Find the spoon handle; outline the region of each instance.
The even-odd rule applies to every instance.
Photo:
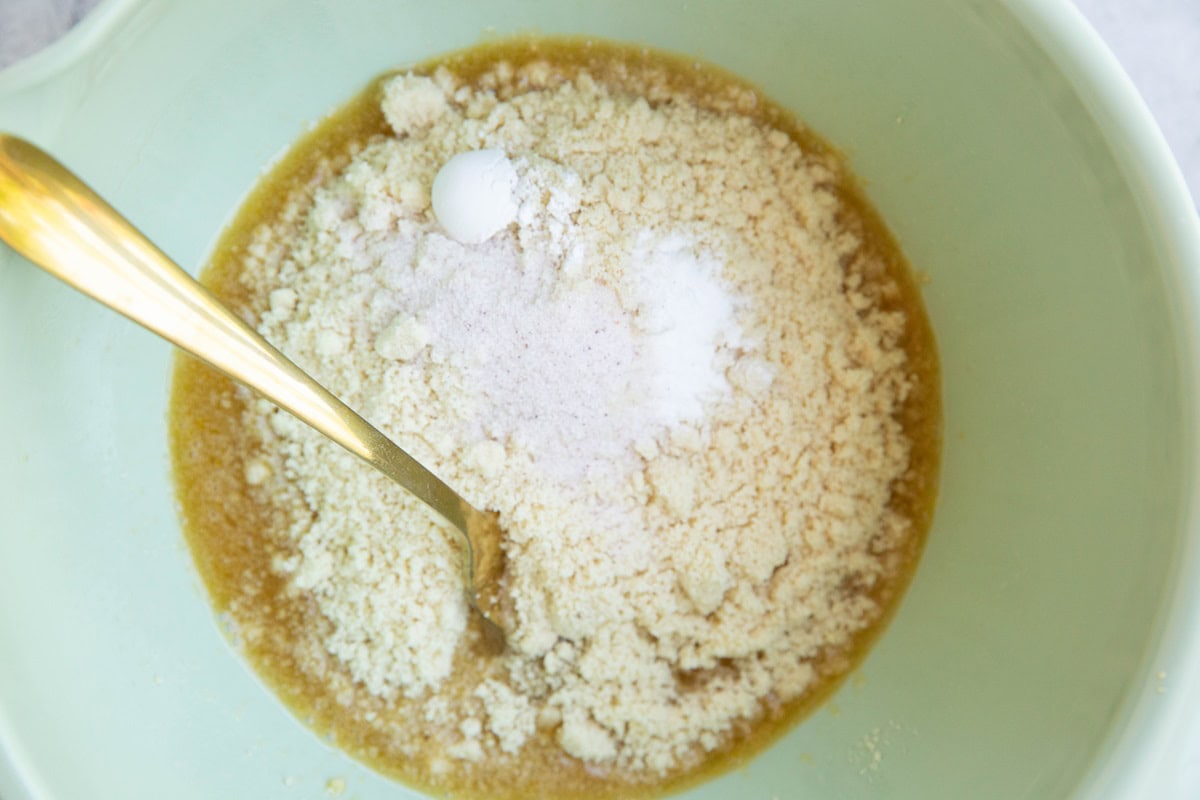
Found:
[[[122,314],[268,398],[405,487],[468,537],[468,520],[482,515],[458,494],[290,361],[163,253],[108,204],[54,158],[27,141],[0,132],[0,237],[26,258],[87,295]]]

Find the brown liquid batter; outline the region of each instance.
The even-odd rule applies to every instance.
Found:
[[[242,425],[248,394],[198,362],[181,355],[176,366],[169,412],[173,463],[187,540],[216,609],[227,619],[248,660],[302,720],[369,765],[414,786],[439,793],[497,798],[646,796],[677,790],[743,763],[781,735],[832,692],[880,633],[914,571],[932,515],[940,444],[940,389],[935,344],[912,273],[893,239],[850,176],[842,172],[837,190],[846,210],[844,225],[862,235],[867,253],[880,265],[881,307],[902,311],[907,320],[902,343],[914,383],[899,415],[912,447],[908,473],[893,489],[891,507],[913,523],[907,544],[890,554],[888,577],[869,590],[884,611],[881,619],[856,637],[851,647],[823,655],[815,688],[783,707],[765,702],[758,718],[744,722],[699,764],[665,776],[599,771],[565,755],[549,731],[539,731],[517,756],[460,765],[441,757],[439,740],[418,715],[416,702],[401,699],[386,702],[358,687],[319,646],[322,621],[309,599],[288,590],[271,563],[290,547],[280,533],[288,524],[287,512],[263,503],[246,482],[245,465],[256,453]],[[568,73],[584,68],[600,82],[632,92],[652,83],[687,93],[698,105],[729,95],[731,84],[756,101],[736,110],[785,132],[809,151],[829,153],[833,150],[794,119],[735,78],[716,69],[641,49],[575,40],[521,40],[484,45],[421,66],[419,73],[444,65],[468,82],[503,59],[517,66],[539,58]],[[243,255],[260,223],[278,218],[296,193],[309,193],[372,137],[387,132],[378,102],[382,78],[304,137],[258,186],[223,236],[202,279],[225,302],[253,318],[266,299],[249,295],[237,278]],[[478,677],[479,654],[460,652],[451,684],[438,692],[444,696],[468,696]]]

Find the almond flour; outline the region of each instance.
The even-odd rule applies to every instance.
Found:
[[[283,545],[272,566],[287,592],[312,608],[311,635],[297,644],[296,661],[369,722],[399,706],[410,713],[393,738],[425,777],[503,765],[546,736],[595,775],[664,776],[691,769],[769,711],[794,702],[843,670],[854,642],[884,614],[873,589],[894,577],[899,554],[921,533],[891,502],[910,467],[911,445],[900,416],[915,379],[904,348],[905,316],[884,302],[898,290],[869,253],[838,194],[839,165],[751,116],[756,97],[739,88],[703,106],[649,74],[637,92],[543,60],[514,66],[502,60],[470,83],[448,70],[392,77],[380,93],[390,135],[372,138],[343,168],[326,170],[248,247],[240,277],[250,297],[262,298],[257,324],[264,335],[477,506],[498,510],[507,536],[510,651],[494,659],[463,658],[471,638],[454,537],[419,502],[267,402],[249,403],[244,423],[254,443],[243,476],[263,505],[284,511]],[[478,151],[502,154],[511,163],[515,221],[488,237],[454,236],[440,225],[429,196],[440,168],[459,155]]]

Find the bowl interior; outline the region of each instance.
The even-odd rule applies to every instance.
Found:
[[[688,796],[1061,798],[1072,794],[1149,679],[1148,655],[1185,527],[1192,373],[1183,364],[1184,306],[1151,219],[1119,150],[1020,9],[954,0],[646,3],[459,2],[451,13],[444,4],[363,0],[214,0],[202,3],[108,1],[121,23],[81,44],[68,65],[30,84],[0,80],[0,126],[33,137],[74,168],[180,263],[194,271],[260,170],[314,121],[381,71],[502,32],[581,33],[644,42],[714,61],[754,81],[845,151],[915,266],[929,276],[926,297],[943,359],[946,424],[941,500],[925,557],[899,615],[862,668],[824,708],[751,765],[695,789]],[[359,798],[404,796],[403,791],[315,739],[255,680],[217,629],[178,531],[165,447],[165,404],[170,351],[167,346],[0,250],[0,494],[6,522],[0,540],[0,736],[4,796],[314,797],[337,777]]]

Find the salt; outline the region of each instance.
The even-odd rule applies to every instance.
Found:
[[[682,422],[702,418],[705,400],[713,400],[728,392],[729,388],[717,355],[736,345],[740,337],[734,318],[734,304],[717,279],[722,265],[715,257],[697,254],[693,246],[683,237],[671,237],[657,242],[647,233],[643,246],[634,252],[634,272],[641,302],[635,324],[644,337],[644,366],[651,371],[648,380],[656,417],[661,424],[672,427]]]
[[[416,247],[423,254],[412,279],[397,286],[402,319],[422,319],[422,346],[428,340],[432,360],[450,362],[462,372],[464,389],[479,400],[479,418],[488,420],[488,437],[513,441],[529,451],[545,472],[567,481],[601,473],[614,477],[632,470],[638,462],[635,443],[653,439],[680,423],[702,418],[706,404],[729,392],[722,353],[739,340],[733,302],[719,281],[720,261],[702,253],[684,236],[644,233],[631,252],[624,282],[614,286],[587,277],[581,263],[600,246],[594,235],[570,223],[570,190],[578,184],[574,177],[529,161],[510,162],[497,150],[456,155],[438,174],[439,181],[463,156],[472,156],[469,167],[493,174],[513,170],[506,197],[521,199],[519,219],[531,221],[513,238],[463,234],[465,206],[438,211],[438,182],[434,181],[433,207],[444,228],[457,230],[455,243],[431,232]],[[410,348],[399,353],[393,324],[379,336],[374,347],[384,357],[415,356]],[[450,178],[457,191],[478,175]],[[471,212],[487,217],[496,209],[476,205]]]

